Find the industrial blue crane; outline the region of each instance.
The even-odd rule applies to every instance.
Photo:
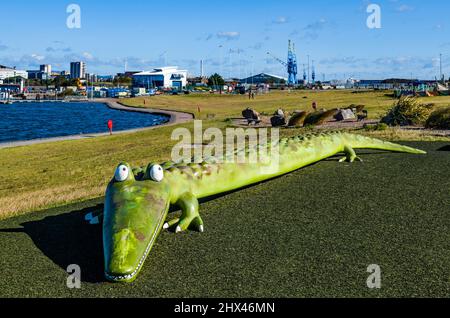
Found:
[[[298,83],[297,78],[298,69],[297,64],[297,59],[295,51],[295,46],[289,39],[288,46],[288,55],[287,62],[285,62],[268,52],[266,53],[269,55],[279,62],[284,66],[287,68],[288,76],[288,84],[291,85],[295,85]]]

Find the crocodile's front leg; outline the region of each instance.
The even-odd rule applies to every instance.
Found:
[[[190,227],[193,227],[200,232],[203,232],[204,230],[203,222],[199,214],[199,204],[197,198],[191,193],[185,193],[178,199],[177,204],[181,209],[182,213],[181,217],[170,221],[164,224],[164,228],[166,229],[171,227],[177,225],[175,232],[178,233],[186,230]]]

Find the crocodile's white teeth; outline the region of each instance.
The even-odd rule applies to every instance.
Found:
[[[201,225],[199,227],[199,232],[202,233],[204,232],[204,227],[205,226]]]
[[[176,231],[176,233],[180,233],[182,230],[180,226],[177,226],[175,233]]]
[[[168,229],[169,228],[169,224],[166,222],[165,224],[164,222],[163,229]]]

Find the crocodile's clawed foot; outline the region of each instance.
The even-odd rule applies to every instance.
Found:
[[[180,233],[185,231],[189,229],[192,229],[202,233],[204,232],[204,224],[200,216],[197,216],[193,218],[176,218],[172,220],[165,223],[163,227],[165,229],[172,229],[174,228],[175,233]]]
[[[204,225],[203,221],[200,216],[197,216],[193,221],[191,224],[198,232],[203,233],[204,231]]]
[[[164,223],[163,228],[164,229],[168,230],[169,229],[178,224],[180,220],[179,218],[176,218],[172,220]]]
[[[347,162],[352,163],[356,161],[363,162],[362,158],[358,156],[353,156],[355,157],[344,157],[339,160],[340,163]]]
[[[97,225],[102,223],[103,219],[103,213],[94,213],[92,212],[85,215],[85,221],[89,222],[90,225]]]

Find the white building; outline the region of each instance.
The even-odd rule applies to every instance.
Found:
[[[140,87],[149,89],[152,88],[176,88],[181,89],[187,86],[187,70],[180,70],[175,66],[170,66],[168,67],[156,68],[152,71],[146,71],[134,74],[133,77],[133,87]]]
[[[28,79],[28,74],[26,71],[18,70],[1,65],[0,66],[0,80],[4,80],[8,78],[19,77],[21,77],[25,79]]]

